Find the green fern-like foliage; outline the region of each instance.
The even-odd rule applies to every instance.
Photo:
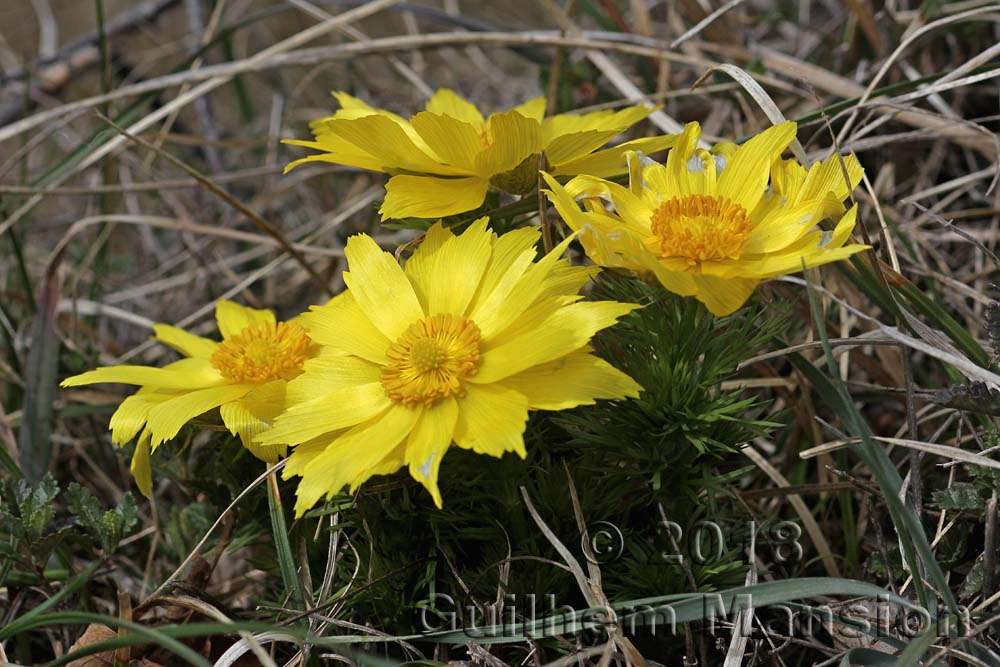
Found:
[[[557,605],[588,606],[572,577],[527,510],[520,488],[528,494],[542,519],[586,568],[584,548],[571,497],[574,489],[593,545],[608,550],[599,554],[605,591],[612,600],[624,601],[653,595],[713,590],[742,584],[747,565],[743,549],[749,534],[744,510],[725,499],[745,465],[737,447],[775,426],[758,417],[764,406],[754,395],[721,387],[742,361],[760,352],[783,323],[750,307],[728,318],[715,318],[694,300],[680,298],[635,280],[611,276],[598,284],[590,298],[635,302],[644,305],[594,340],[598,353],[637,380],[646,389],[638,400],[603,401],[566,412],[533,414],[525,434],[528,456],[524,461],[511,454],[499,460],[452,448],[442,465],[439,479],[446,507],[437,511],[424,491],[404,473],[371,481],[338,516],[348,535],[358,562],[343,562],[334,589],[353,579],[354,592],[340,614],[357,623],[373,622],[384,631],[407,634],[424,630],[419,617],[440,618],[464,608],[487,608],[501,597],[520,614],[528,612],[525,601],[534,596],[538,616]],[[698,528],[706,520],[724,526],[721,539]],[[600,539],[619,539],[601,532],[609,526],[620,533],[620,545],[601,545]]]
[[[722,382],[733,377],[740,362],[759,353],[782,328],[783,317],[765,316],[752,305],[727,318],[714,318],[697,301],[676,296],[642,282],[613,277],[600,282],[594,297],[636,302],[644,305],[597,339],[597,352],[638,381],[645,388],[638,400],[605,402],[552,416],[570,436],[558,447],[578,453],[577,467],[589,471],[588,484],[608,485],[629,480],[630,493],[608,491],[607,500],[620,505],[620,498],[628,499],[627,506],[617,508],[617,526],[623,530],[625,548],[620,562],[606,572],[604,585],[620,599],[640,598],[654,591],[665,594],[741,585],[745,571],[743,548],[749,538],[748,518],[742,510],[721,502],[745,468],[737,447],[777,425],[758,418],[764,406],[754,395],[722,389]],[[708,528],[710,522],[722,526],[721,532]]]

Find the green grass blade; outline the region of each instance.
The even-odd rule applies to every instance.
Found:
[[[924,632],[918,637],[914,638],[899,656],[896,663],[897,667],[919,667],[921,664],[921,659],[927,651],[938,639],[937,633],[933,632],[931,628]]]
[[[279,566],[285,590],[290,596],[297,609],[306,609],[302,590],[297,575],[294,555],[289,541],[287,524],[285,519],[283,506],[277,484],[276,475],[272,474],[267,481],[269,508],[274,543],[277,553]]]
[[[86,569],[72,579],[61,589],[55,594],[34,608],[0,629],[0,641],[4,641],[30,626],[47,611],[53,608],[90,581],[90,580],[100,563],[95,562]]]
[[[811,307],[823,345],[829,373],[828,385],[834,392],[826,397],[840,396],[834,404],[850,435],[860,438],[860,443],[850,446],[869,468],[882,491],[882,497],[888,508],[894,525],[899,536],[904,558],[912,573],[915,588],[923,606],[932,616],[936,616],[936,605],[930,602],[920,574],[924,571],[950,611],[956,618],[960,617],[960,610],[946,578],[936,559],[919,518],[911,507],[900,499],[899,495],[902,484],[902,479],[893,463],[883,449],[873,440],[871,431],[863,417],[855,407],[845,386],[839,375],[839,370],[826,331],[813,286],[806,285]],[[809,374],[813,379],[819,372]]]
[[[189,647],[158,629],[114,617],[84,612],[60,612],[51,614],[38,615],[22,630],[53,625],[82,624],[102,624],[114,628],[123,628],[140,640],[131,643],[144,643],[153,642],[183,659],[189,664],[198,667],[212,667],[210,663]],[[80,657],[106,650],[111,650],[130,644],[122,643],[128,637],[113,639],[93,644],[88,647],[70,653],[51,663],[50,667],[66,664]]]
[[[883,652],[868,648],[853,648],[845,653],[840,663],[840,667],[852,667],[856,666],[865,667],[894,667],[898,664],[896,657]]]
[[[18,435],[19,454],[23,473],[28,481],[37,484],[47,472],[52,456],[53,442],[51,436],[53,423],[59,355],[59,339],[56,332],[56,310],[59,299],[59,279],[55,270],[50,270],[45,279],[38,309],[35,314],[31,332],[32,344],[28,353],[25,370],[25,386],[22,418]],[[58,266],[57,258],[51,268]]]
[[[840,578],[818,577],[768,582],[726,590],[716,593],[707,593],[659,596],[614,603],[612,607],[620,617],[618,621],[630,628],[653,624],[664,618],[674,624],[704,620],[713,616],[721,620],[730,619],[740,603],[749,602],[757,608],[828,595],[874,597],[914,610],[922,608],[910,601],[887,592],[884,588],[865,582]],[[583,628],[600,626],[600,614],[606,615],[606,609],[596,608],[555,615],[525,623],[498,626],[496,635],[488,635],[483,627],[480,634],[470,635],[470,629],[447,630],[423,635],[420,639],[437,643],[464,644],[472,640],[482,644],[510,643],[560,634],[570,627]]]

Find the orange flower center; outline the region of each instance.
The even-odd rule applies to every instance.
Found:
[[[382,368],[381,381],[388,397],[396,403],[410,406],[420,403],[430,406],[444,397],[465,395],[462,380],[475,373],[480,362],[480,330],[476,324],[462,317],[448,314],[438,314],[418,321],[406,329],[396,342],[391,344],[387,352],[388,364]]]
[[[256,326],[246,327],[238,334],[223,341],[211,357],[211,363],[225,377],[232,382],[259,384],[280,379],[291,380],[300,374],[312,342],[304,328],[294,323],[266,323]]]
[[[689,195],[684,197],[675,197],[660,204],[653,212],[651,226],[658,252],[664,258],[678,257],[685,258],[690,266],[706,260],[738,259],[742,248],[751,230],[750,220],[746,211],[743,207],[725,198],[703,195]]]

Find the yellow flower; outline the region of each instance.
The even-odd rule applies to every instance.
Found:
[[[813,165],[807,172],[798,162],[779,158],[796,133],[795,123],[787,122],[760,133],[741,146],[723,144],[710,151],[696,148],[701,131],[697,123],[689,123],[669,153],[665,165],[630,155],[630,186],[626,187],[591,176],[577,176],[563,187],[548,174],[542,174],[552,190],[545,191],[567,224],[580,233],[581,243],[595,264],[654,276],[665,288],[680,295],[697,297],[717,316],[731,313],[743,305],[761,280],[843,259],[868,247],[856,244],[845,245],[856,222],[856,205],[845,211],[843,202],[864,174],[854,155],[832,158]],[[825,218],[836,222],[833,231],[821,231],[816,225]],[[844,181],[844,166],[851,184]]]
[[[258,440],[260,444],[286,443],[294,445],[283,476],[300,476],[295,513],[300,516],[323,496],[330,497],[349,485],[352,490],[374,475],[389,474],[407,465],[411,475],[428,489],[439,508],[442,502],[436,479],[442,458],[451,445],[498,457],[509,451],[525,456],[523,433],[530,409],[560,410],[596,401],[636,396],[641,388],[630,378],[590,352],[591,336],[638,306],[608,301],[581,301],[578,291],[599,269],[573,266],[561,258],[568,240],[536,262],[537,228],[522,228],[497,237],[482,217],[457,237],[438,222],[403,267],[366,235],[351,236],[345,248],[350,271],[343,273],[347,291],[301,316],[313,339],[322,346],[319,355],[305,364],[305,373],[288,383],[288,408]]]
[[[142,492],[148,496],[151,490],[149,459],[151,451],[163,442],[173,438],[185,423],[218,407],[223,422],[233,435],[238,435],[251,453],[264,461],[273,462],[285,453],[283,445],[262,447],[252,440],[284,409],[287,383],[301,373],[305,361],[315,355],[317,348],[304,328],[294,321],[278,323],[272,311],[249,308],[223,299],[216,304],[216,319],[223,339],[220,343],[162,323],[154,326],[155,338],[183,354],[185,358],[160,368],[126,365],[99,368],[64,380],[61,386],[70,387],[98,383],[116,383],[140,385],[140,389],[133,395],[124,399],[110,420],[113,442],[121,447],[139,435],[132,471]]]
[[[392,217],[438,218],[476,209],[483,203],[489,187],[517,195],[529,193],[537,184],[539,155],[543,150],[551,172],[557,175],[589,174],[607,177],[624,172],[623,154],[630,149],[650,153],[667,148],[675,139],[674,135],[636,139],[598,152],[608,141],[652,113],[652,108],[636,107],[577,115],[557,115],[544,120],[545,98],[537,98],[486,119],[476,107],[448,89],[441,89],[428,101],[425,111],[419,112],[408,121],[395,114],[371,106],[343,92],[333,92],[342,107],[333,115],[310,124],[316,141],[285,141],[323,152],[291,162],[285,172],[304,162],[319,161],[351,166],[391,174],[380,211],[383,220]]]

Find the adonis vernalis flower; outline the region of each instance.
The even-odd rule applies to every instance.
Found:
[[[857,207],[845,210],[843,202],[861,179],[863,171],[854,156],[832,157],[807,169],[796,162],[779,158],[796,133],[795,123],[787,122],[764,131],[740,146],[722,145],[711,151],[696,148],[701,130],[697,123],[688,124],[662,165],[630,154],[630,183],[628,187],[587,175],[578,176],[563,186],[547,174],[543,174],[551,189],[546,192],[569,227],[580,232],[580,240],[590,258],[597,264],[654,276],[665,288],[680,295],[697,297],[716,315],[730,314],[744,304],[760,281],[843,259],[868,247],[846,243],[856,223]],[[823,231],[816,226],[825,218],[836,222],[833,230]]]
[[[638,139],[599,151],[607,142],[653,112],[646,106],[576,115],[564,114],[544,119],[545,100],[541,97],[485,118],[476,107],[448,89],[440,89],[428,102],[425,109],[408,120],[341,92],[333,92],[342,107],[334,115],[311,123],[315,141],[286,141],[322,152],[290,163],[287,170],[305,162],[318,161],[347,165],[391,174],[381,212],[383,220],[390,217],[436,218],[477,209],[483,202],[489,188],[519,195],[532,191],[538,180],[539,153],[544,152],[550,172],[556,175],[590,174],[602,177],[625,172],[623,153],[635,149],[650,153],[667,148],[676,139],[672,136],[658,136]]]
[[[120,446],[139,436],[132,469],[141,490],[148,496],[151,488],[149,469],[150,450],[175,436],[184,424],[202,414],[218,408],[224,424],[256,457],[273,463],[286,451],[282,445],[262,447],[252,440],[284,409],[287,383],[301,373],[304,363],[318,351],[305,329],[295,321],[277,323],[272,311],[249,308],[223,299],[216,304],[216,320],[223,339],[220,343],[165,324],[154,325],[155,338],[183,354],[185,358],[160,368],[132,365],[103,367],[64,380],[62,386],[69,387],[98,383],[116,383],[141,385],[135,395],[125,398],[110,420],[113,441]]]
[[[297,515],[349,485],[352,490],[374,475],[388,474],[407,466],[411,475],[426,487],[439,507],[442,501],[437,482],[440,462],[451,445],[498,457],[509,451],[525,456],[523,433],[530,409],[560,410],[602,399],[634,398],[641,389],[633,380],[590,352],[591,336],[638,306],[608,301],[581,301],[578,291],[599,269],[572,266],[562,256],[568,241],[535,262],[538,229],[522,228],[497,237],[483,217],[458,236],[436,223],[403,268],[367,235],[352,236],[346,246],[345,292],[301,317],[312,338],[323,347],[317,357],[306,362],[304,374],[288,383],[288,409],[257,440],[264,445],[284,443],[295,445],[284,471],[285,477],[302,476],[297,491]]]

